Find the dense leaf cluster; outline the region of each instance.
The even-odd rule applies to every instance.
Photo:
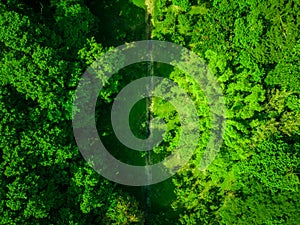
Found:
[[[203,151],[203,142],[199,142],[199,150],[196,154],[195,160],[190,162],[189,166],[173,179],[176,189],[177,200],[173,204],[174,208],[183,210],[179,218],[180,223],[185,224],[295,224],[299,223],[300,210],[299,205],[299,111],[299,50],[299,11],[300,6],[297,1],[234,1],[226,0],[204,1],[178,1],[156,0],[157,10],[154,17],[154,38],[171,41],[189,47],[206,61],[221,85],[226,99],[227,113],[227,126],[223,146],[217,158],[207,170],[202,172],[197,169],[197,159]],[[180,83],[188,82],[184,75],[178,74],[174,78]],[[188,85],[185,90],[200,94],[189,85]],[[208,129],[202,124],[202,130]],[[201,105],[202,110],[206,107]]]

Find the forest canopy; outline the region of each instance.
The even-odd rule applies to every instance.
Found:
[[[1,0],[0,5],[0,86],[0,224],[190,224],[288,224],[293,225],[300,224],[300,15],[300,2],[296,0],[137,0],[31,0]],[[115,47],[123,44],[146,39],[150,39],[171,42],[187,48],[203,59],[218,81],[225,99],[226,111],[226,126],[223,143],[214,161],[204,170],[199,170],[199,165],[209,138],[209,132],[212,126],[209,105],[204,93],[190,77],[176,67],[157,63],[151,63],[152,75],[171,79],[179,85],[195,103],[199,119],[200,139],[195,140],[197,147],[191,159],[176,175],[160,183],[144,187],[132,187],[118,184],[104,178],[91,168],[81,155],[75,140],[72,128],[72,108],[77,86],[84,72],[96,59]],[[147,113],[164,120],[167,126],[163,141],[148,154],[133,151],[118,141],[111,126],[110,115],[111,106],[118,92],[132,81],[149,75],[149,62],[131,65],[117,72],[99,94],[95,112],[99,135],[110,152],[121,161],[131,164],[144,165],[150,161],[154,163],[161,161],[176,149],[181,132],[180,118],[174,107],[160,98],[152,98],[150,108],[145,98],[134,106],[129,117],[131,128],[135,136],[144,139],[147,135]],[[172,169],[175,165],[166,165]]]

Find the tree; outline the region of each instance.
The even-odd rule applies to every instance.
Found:
[[[0,22],[1,69],[0,114],[1,118],[0,127],[1,138],[0,143],[1,196],[0,209],[1,224],[91,224],[103,222],[105,216],[114,223],[116,215],[111,210],[116,204],[121,205],[124,211],[119,221],[125,221],[139,222],[143,220],[143,213],[138,209],[138,204],[134,198],[116,189],[115,185],[103,178],[88,166],[81,157],[73,137],[71,120],[74,92],[82,73],[90,62],[105,52],[100,44],[96,44],[93,38],[94,17],[81,2],[66,2],[58,1],[52,2],[54,9],[51,20],[42,18],[28,5],[11,1],[6,4],[0,4],[1,11]],[[107,93],[102,94],[107,97],[114,91],[107,88]],[[113,81],[112,88],[116,87],[117,83]]]

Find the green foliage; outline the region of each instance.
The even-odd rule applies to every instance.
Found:
[[[108,210],[103,220],[102,219],[102,223],[107,224],[117,224],[121,225],[126,224],[144,224],[143,214],[138,208],[137,202],[131,197],[125,195],[125,198],[121,195],[111,206]]]
[[[102,178],[85,163],[80,155],[73,137],[71,122],[71,111],[73,103],[74,91],[83,72],[90,63],[105,52],[101,44],[97,44],[93,37],[97,21],[82,1],[53,1],[43,4],[46,13],[45,18],[37,13],[27,4],[10,1],[5,4],[1,3],[0,29],[1,67],[0,115],[1,119],[0,126],[0,168],[1,172],[0,193],[0,224],[86,224],[105,223],[104,218],[109,218],[110,223],[115,221],[120,224],[143,221],[143,215],[135,199],[117,190],[113,184]],[[112,80],[110,88],[102,95],[107,96],[111,95],[119,84]],[[123,214],[111,210],[119,203],[123,208]],[[122,215],[119,221],[114,219],[117,215]]]
[[[145,0],[131,0],[133,4],[145,10],[146,10]]]
[[[74,0],[26,1],[10,0],[0,2],[0,181],[0,224],[173,224],[300,224],[300,210],[299,196],[300,150],[300,109],[299,42],[300,2],[293,0],[240,1],[230,0],[154,0],[151,36],[155,39],[174,42],[190,49],[204,59],[218,81],[225,97],[227,126],[222,147],[214,162],[202,172],[198,169],[210,134],[211,124],[210,109],[204,92],[211,89],[201,90],[193,79],[178,69],[159,64],[154,64],[154,74],[173,80],[185,91],[196,106],[199,120],[200,140],[185,140],[185,143],[196,143],[197,147],[191,160],[170,180],[148,187],[152,209],[143,208],[145,197],[145,189],[132,189],[111,183],[92,170],[82,158],[75,143],[72,131],[71,112],[75,89],[85,69],[112,47],[132,41],[146,39],[145,0],[93,1]],[[128,82],[147,74],[148,64],[144,63],[118,71],[111,79],[106,80],[102,73],[96,74],[106,85],[100,93],[96,108],[96,121],[102,123],[98,130],[105,144],[112,148],[111,153],[128,163],[145,164],[145,154],[133,153],[115,140],[110,123],[110,108],[114,97]],[[155,148],[151,154],[152,163],[159,162],[177,149],[182,129],[178,113],[170,103],[159,98],[154,98],[149,108],[143,103],[136,105],[129,119],[137,137],[144,137],[147,117],[138,115],[150,110],[153,116],[165,120],[167,130],[160,145]],[[166,165],[173,170],[176,162]],[[100,62],[92,67],[101,66]]]
[[[172,3],[175,5],[180,7],[183,11],[187,11],[190,7],[190,5],[189,0],[172,0]]]
[[[234,170],[236,179],[233,188],[232,193],[226,200],[220,211],[223,220],[222,224],[247,224],[251,223],[264,224],[296,224],[298,220],[297,215],[299,215],[299,204],[297,200],[299,197],[299,178],[296,176],[299,171],[299,143],[290,144],[286,143],[281,140],[275,140],[269,139],[259,145],[256,149],[254,154],[246,160],[234,166]]]
[[[190,48],[206,61],[211,70],[217,78],[225,96],[227,110],[226,114],[227,124],[224,140],[224,144],[217,158],[204,173],[197,171],[197,166],[201,157],[201,148],[195,152],[195,156],[173,181],[176,187],[177,199],[173,206],[182,210],[179,221],[184,224],[299,224],[299,206],[297,202],[299,185],[299,152],[298,148],[299,134],[299,60],[298,48],[299,44],[299,16],[297,12],[299,8],[299,2],[291,0],[287,1],[236,1],[226,0],[204,1],[190,1],[190,6],[187,11],[177,7],[184,1],[169,1],[159,0],[156,5],[160,8],[155,14],[153,36],[161,40],[171,41]],[[178,74],[169,76],[177,81],[191,93],[200,93],[192,85],[184,85],[185,78]],[[275,136],[276,140],[271,139]]]
[[[139,40],[144,40],[146,36],[145,6],[145,0],[123,0],[111,1],[105,0],[101,1],[95,0],[89,0],[85,2],[89,8],[91,12],[99,18],[99,27],[96,34],[96,38],[97,42],[102,44],[106,47],[117,46],[124,44],[125,42],[129,42]]]

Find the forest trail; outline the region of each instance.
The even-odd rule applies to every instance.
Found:
[[[147,40],[151,40],[153,26],[151,21],[153,12],[153,4],[152,0],[145,0],[146,10],[145,9],[146,30],[146,40]],[[145,201],[145,224],[147,224],[147,219],[149,216],[149,210],[151,209],[151,205],[150,192],[151,190],[149,185],[148,185],[144,187]],[[147,111],[147,136],[149,137],[150,133],[150,129],[152,117],[151,112],[151,107],[152,103],[151,98],[147,98],[147,105],[146,103]],[[146,65],[148,66],[147,71],[147,76],[149,76],[153,77],[154,71],[152,60],[152,49],[151,42],[149,41],[148,44],[148,52],[151,58],[151,61]],[[152,175],[150,170],[146,168],[145,172],[145,176],[147,183],[152,183]],[[151,151],[147,151],[145,161],[145,165],[151,165]],[[151,94],[152,90],[152,83],[153,85],[152,78],[151,80],[148,87],[148,93]]]

